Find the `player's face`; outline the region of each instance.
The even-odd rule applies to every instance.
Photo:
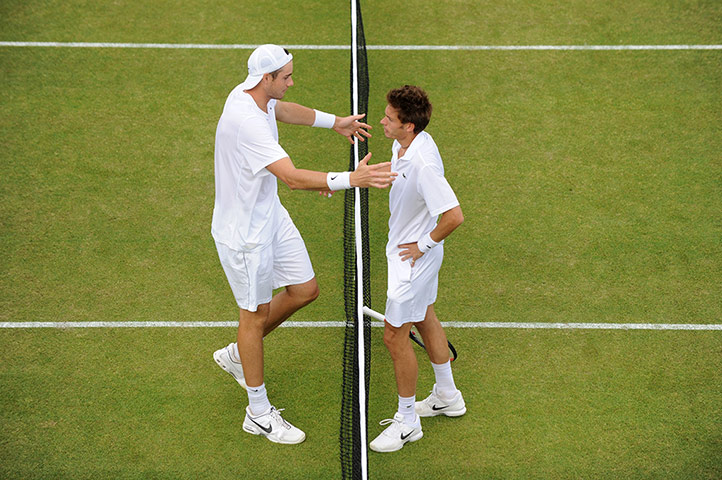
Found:
[[[282,68],[276,77],[276,78],[271,81],[268,91],[270,98],[279,100],[283,98],[286,92],[294,83],[292,79],[293,69],[293,62],[291,61]]]
[[[385,110],[385,114],[380,123],[383,125],[385,136],[392,139],[397,139],[406,135],[403,123],[399,119],[397,110],[389,105],[388,104]]]

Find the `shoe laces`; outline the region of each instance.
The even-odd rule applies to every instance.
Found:
[[[387,418],[389,419],[385,419],[379,422],[380,425],[386,425],[396,422],[394,423],[400,424],[401,422],[393,418]]]
[[[388,428],[392,429],[388,434],[395,436],[398,431],[401,431],[402,421],[394,418],[386,418],[378,423],[383,426],[386,425],[391,425]],[[387,432],[384,429],[384,433],[387,433]]]
[[[277,409],[274,407],[272,407],[270,413],[271,417],[278,422],[282,426],[289,430],[291,429],[291,425],[281,416],[281,412],[285,410],[286,409],[280,408],[282,409]]]

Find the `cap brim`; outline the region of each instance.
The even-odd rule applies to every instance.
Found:
[[[253,88],[259,84],[263,77],[263,74],[259,75],[248,75],[246,79],[241,85],[243,90],[249,90]]]

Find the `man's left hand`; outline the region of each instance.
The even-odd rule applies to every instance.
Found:
[[[338,117],[333,127],[333,130],[347,138],[352,145],[354,137],[362,141],[366,141],[364,137],[370,138],[371,134],[367,130],[372,128],[371,126],[360,121],[361,119],[365,117],[365,114],[361,114],[344,117]]]
[[[418,249],[418,245],[417,241],[412,243],[401,244],[397,246],[402,249],[399,255],[403,261],[410,260],[412,268],[415,264],[415,261],[422,257],[424,254]]]

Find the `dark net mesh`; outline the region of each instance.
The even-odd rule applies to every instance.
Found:
[[[358,277],[356,257],[355,206],[355,189],[345,190],[344,235],[344,290],[346,323],[344,340],[342,405],[340,435],[340,454],[343,479],[362,479],[362,449],[367,448],[361,441],[361,431],[367,432],[367,424],[361,422],[359,400],[360,373],[358,366],[358,329],[363,328],[364,343],[365,373],[364,377],[366,397],[364,412],[368,413],[368,400],[370,369],[370,348],[371,322],[369,317],[358,318]],[[360,1],[356,0],[357,24],[351,26],[357,33],[357,44],[352,46],[357,52],[358,113],[366,113],[368,105],[369,82],[366,46],[361,15]],[[368,217],[368,189],[360,189],[362,267],[363,303],[370,308],[370,280],[369,269],[370,263]],[[358,157],[360,161],[368,152],[368,142],[358,142]],[[354,68],[352,55],[351,72],[351,112],[354,110],[353,88],[354,82]],[[355,170],[355,151],[352,145],[350,158],[349,171]]]

